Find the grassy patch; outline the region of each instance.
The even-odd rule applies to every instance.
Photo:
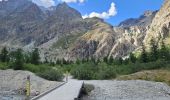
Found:
[[[143,71],[128,75],[125,75],[117,77],[118,80],[139,80],[137,79],[141,80],[154,81],[159,82],[163,82],[168,84],[169,86],[170,84],[170,76],[169,78],[170,74],[170,70],[164,69],[159,69],[157,70],[151,70]]]

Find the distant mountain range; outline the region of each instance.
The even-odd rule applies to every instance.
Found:
[[[159,11],[147,11],[142,15],[138,18],[131,18],[126,20],[122,22],[117,26],[113,26],[107,23],[102,19],[96,18],[91,18],[83,19],[80,13],[76,10],[70,7],[65,3],[60,4],[54,7],[47,8],[40,7],[33,3],[29,0],[9,0],[0,2],[0,46],[2,47],[6,46],[10,48],[22,48],[26,51],[32,50],[34,47],[39,48],[41,55],[42,61],[45,58],[52,60],[62,59],[63,58],[71,60],[89,58],[102,58],[106,56],[111,57],[118,58],[127,56],[131,52],[137,50],[141,45],[143,41],[147,45],[152,36],[159,42],[159,38],[164,38],[167,44],[169,43],[170,17],[170,0],[165,0],[165,3]]]

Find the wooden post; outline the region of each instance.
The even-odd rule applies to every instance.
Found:
[[[27,100],[29,100],[30,96],[30,76],[27,76],[26,87],[26,92]]]

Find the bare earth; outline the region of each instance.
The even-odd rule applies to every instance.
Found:
[[[61,84],[61,82],[56,82],[50,81],[43,79],[28,71],[15,71],[10,69],[8,70],[0,70],[0,100],[14,100],[15,97],[16,99],[17,100],[22,100],[24,97],[24,93],[23,93],[26,87],[26,78],[29,74],[30,75],[31,81],[31,95],[34,96],[40,93],[47,91],[47,90],[57,86]]]
[[[157,82],[152,82],[140,80],[133,80],[123,81],[111,80],[97,81],[93,80],[95,81],[85,81],[86,84],[91,84],[95,86],[95,88],[89,95],[82,98],[82,100],[170,100],[170,87],[167,85],[163,83]]]

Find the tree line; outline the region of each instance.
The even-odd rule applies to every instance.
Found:
[[[163,40],[163,38],[160,43],[156,42],[153,38],[150,40],[149,49],[150,50],[146,50],[146,46],[142,43],[141,50],[141,52],[139,56],[137,56],[133,53],[130,53],[128,58],[124,59],[123,60],[120,56],[120,58],[115,58],[115,60],[112,56],[110,57],[107,56],[102,59],[93,59],[95,58],[87,59],[83,59],[81,60],[77,59],[76,63],[79,64],[81,63],[92,62],[96,64],[101,63],[99,62],[104,62],[110,65],[112,64],[117,65],[127,64],[132,63],[137,63],[135,62],[143,63],[154,62],[158,60],[169,61],[170,59],[170,51],[166,45],[165,44]]]
[[[110,57],[107,56],[102,59],[96,59],[93,57],[85,59],[78,59],[74,62],[75,61],[65,60],[64,58],[62,59],[58,59],[55,61],[49,61],[46,57],[44,63],[46,63],[52,65],[65,65],[74,64],[93,63],[97,65],[98,64],[102,62],[103,62],[109,65],[119,65],[133,63],[139,62],[140,63],[144,63],[153,62],[158,60],[162,60],[166,61],[170,60],[170,52],[168,48],[165,44],[163,40],[163,38],[161,41],[158,47],[158,43],[152,38],[150,42],[149,49],[151,50],[147,51],[145,46],[143,43],[141,47],[141,52],[140,56],[136,57],[137,56],[133,53],[131,53],[129,54],[129,58],[125,59],[119,58],[114,59],[112,56]],[[30,63],[36,65],[40,64],[40,57],[38,48],[34,49],[33,51],[28,53],[24,53],[22,49],[18,49],[15,51],[13,51],[9,52],[5,46],[1,51],[0,57],[0,61],[3,62],[10,62],[12,67],[15,69],[22,69],[23,64],[26,63]]]
[[[8,51],[6,47],[4,47],[1,51],[0,57],[0,61],[3,62],[9,63],[11,68],[15,69],[16,70],[22,70],[23,68],[24,63],[30,63],[36,65],[40,64],[40,58],[38,48],[34,49],[32,52],[28,53],[23,53],[25,52],[21,49],[20,48],[14,51]]]

